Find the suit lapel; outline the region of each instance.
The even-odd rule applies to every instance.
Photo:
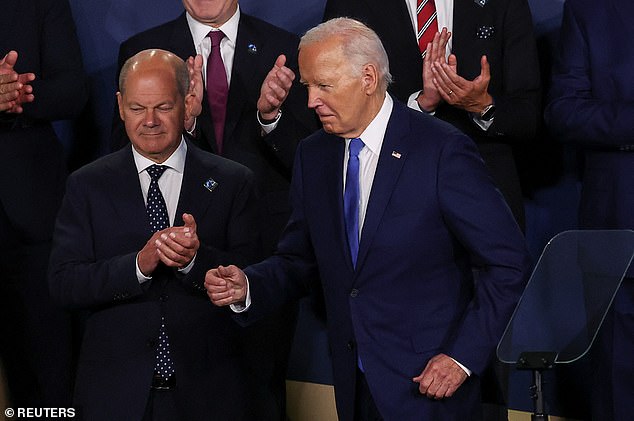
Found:
[[[213,169],[208,166],[204,166],[200,160],[200,154],[205,152],[198,151],[195,146],[188,142],[187,153],[180,194],[174,222],[174,226],[180,226],[184,225],[182,218],[183,213],[191,213],[197,221],[204,216],[214,193],[205,187],[205,181],[213,179]]]
[[[258,49],[260,49],[266,40],[256,40],[252,29],[250,23],[248,15],[242,14],[240,18],[234,55],[234,59],[230,86],[227,107],[224,136],[225,141],[231,138],[234,131],[243,113],[243,109],[249,104],[250,97],[248,88],[253,82],[257,69],[260,64],[258,53]],[[254,110],[256,104],[252,104]]]
[[[110,204],[115,210],[120,218],[121,224],[125,224],[129,229],[134,231],[136,237],[148,239],[150,235],[150,228],[147,214],[136,166],[134,162],[133,155],[131,150],[132,146],[130,144],[114,154],[106,169],[107,172],[108,188]]]
[[[375,175],[363,225],[357,262],[357,272],[363,265],[366,257],[391,196],[407,157],[408,148],[404,141],[409,123],[405,113],[400,109],[399,104],[395,101],[393,110],[389,120],[384,140],[382,145]]]

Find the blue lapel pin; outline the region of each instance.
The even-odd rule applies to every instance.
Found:
[[[474,0],[474,4],[475,2],[478,6],[483,7],[484,7],[489,0]]]
[[[255,44],[251,43],[247,46],[247,48],[249,53],[254,54],[258,53],[257,52],[257,46]]]
[[[203,184],[203,186],[211,192],[218,186],[218,183],[214,180],[212,178],[208,178]]]

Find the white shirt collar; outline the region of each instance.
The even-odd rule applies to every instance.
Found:
[[[378,113],[359,137],[361,138],[367,148],[374,154],[378,156],[380,153],[381,148],[386,131],[388,122],[392,112],[393,106],[393,100],[390,95],[386,93],[383,103]]]
[[[210,30],[221,30],[230,43],[235,46],[237,38],[239,20],[240,18],[240,7],[238,6],[233,16],[223,24],[217,28],[206,25],[196,20],[186,11],[186,17],[195,46],[199,46],[206,37],[207,37]]]
[[[181,137],[181,141],[177,149],[160,165],[164,165],[182,174],[184,171],[187,148],[186,142]],[[139,174],[152,165],[156,164],[155,162],[143,156],[132,147],[133,156],[137,170]]]

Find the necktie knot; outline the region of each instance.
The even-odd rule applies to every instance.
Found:
[[[208,35],[211,40],[211,42],[212,48],[219,47],[221,41],[225,36],[225,35],[222,31],[218,30],[214,31],[210,31]]]
[[[352,138],[350,142],[349,149],[350,157],[357,157],[359,153],[364,146],[364,145],[363,141],[359,138]]]
[[[164,165],[160,165],[154,164],[152,165],[146,169],[152,181],[158,181],[168,167]]]

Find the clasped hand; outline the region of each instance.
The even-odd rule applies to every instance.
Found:
[[[23,112],[22,104],[34,101],[33,89],[30,83],[35,79],[35,75],[31,73],[18,74],[14,69],[18,56],[17,51],[9,51],[0,62],[0,111],[4,111],[17,114]]]
[[[170,227],[160,231],[155,232],[145,245],[138,255],[138,262],[139,268],[145,276],[150,276],[161,262],[169,267],[182,268],[187,266],[193,259],[200,245],[196,230],[196,223],[192,215],[185,213],[183,216],[184,226],[176,227]]]
[[[224,306],[239,303],[245,303],[248,289],[246,276],[243,271],[234,265],[228,266],[220,266],[207,272],[205,279],[205,286],[208,295],[214,305],[219,306]]]

